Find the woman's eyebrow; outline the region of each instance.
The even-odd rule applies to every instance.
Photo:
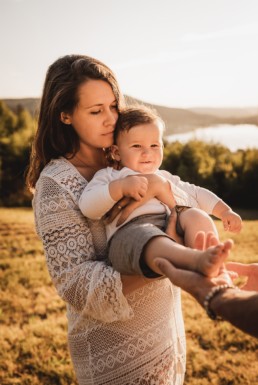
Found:
[[[84,108],[87,109],[94,107],[98,107],[103,105],[103,103],[99,103],[97,104],[92,105],[90,106]]]
[[[86,107],[84,108],[87,109],[94,107],[99,107],[104,105],[104,103],[99,103]],[[115,98],[110,104],[116,103],[117,101]]]

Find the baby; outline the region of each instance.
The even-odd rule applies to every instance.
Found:
[[[119,216],[111,223],[106,225],[106,230],[109,248],[109,259],[113,267],[118,271],[124,274],[142,274],[147,277],[155,277],[160,275],[154,262],[157,257],[162,257],[167,259],[177,267],[194,270],[208,276],[216,276],[232,245],[232,241],[227,241],[204,251],[193,249],[196,235],[199,231],[212,232],[217,235],[217,230],[209,213],[223,220],[231,231],[236,232],[241,231],[241,218],[234,212],[219,198],[209,190],[181,181],[179,177],[159,169],[163,158],[163,143],[162,139],[164,127],[162,119],[151,109],[145,106],[127,108],[121,112],[117,122],[114,134],[114,144],[111,149],[112,156],[119,164],[119,169],[108,167],[97,172],[93,178],[87,185],[79,200],[79,206],[83,214],[90,219],[100,219],[110,210],[113,205],[125,196],[140,200],[144,197],[148,188],[148,179],[143,175],[150,174],[156,174],[166,179],[170,186],[169,193],[162,197],[158,192],[156,197],[135,209],[122,225],[117,225]],[[165,232],[167,221],[172,209],[177,213],[176,231],[184,240],[184,246],[174,242]],[[146,245],[152,242],[151,252],[145,253]]]

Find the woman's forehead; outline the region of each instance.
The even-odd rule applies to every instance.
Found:
[[[116,98],[110,85],[107,81],[91,79],[86,81],[79,87],[78,92],[79,103],[81,103],[85,104],[89,106],[94,105],[99,105],[108,103],[112,103]]]

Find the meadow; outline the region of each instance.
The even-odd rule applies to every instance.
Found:
[[[47,271],[41,244],[35,233],[32,210],[20,208],[11,209],[1,208],[0,213],[0,385],[7,385],[77,385],[67,348],[66,333],[67,324],[65,304],[60,300],[52,284]],[[258,384],[258,340],[247,335],[225,322],[216,324],[208,318],[201,307],[187,294],[183,293],[182,298],[187,340],[187,369],[185,385],[250,385]],[[257,213],[249,212],[244,212],[244,227],[241,234],[231,236],[234,240],[235,246],[230,259],[249,263],[258,261],[258,252]],[[216,221],[222,240],[229,235],[223,231],[220,222]]]

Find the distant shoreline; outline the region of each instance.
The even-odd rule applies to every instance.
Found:
[[[148,103],[126,96],[127,103],[143,103],[152,106],[160,115],[164,121],[166,126],[166,135],[189,132],[199,128],[201,128],[224,124],[235,125],[245,124],[256,125],[258,126],[258,107],[236,108],[221,108],[213,107],[215,108],[202,107],[185,109],[181,108],[167,107]],[[0,99],[13,111],[16,112],[21,107],[27,109],[33,117],[36,117],[38,113],[40,102],[40,98],[25,98],[21,99],[15,98],[8,98],[4,99]]]

